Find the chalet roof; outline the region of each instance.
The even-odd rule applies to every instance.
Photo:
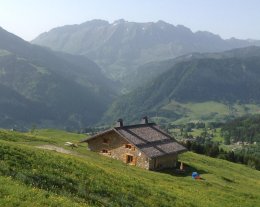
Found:
[[[128,125],[129,126],[116,127],[93,136],[82,141],[83,142],[87,142],[92,139],[97,138],[100,136],[113,131],[120,135],[123,138],[127,140],[134,145],[147,156],[151,158],[156,157],[163,156],[169,154],[175,154],[180,153],[186,151],[186,148],[180,144],[172,137],[168,134],[161,130],[156,124],[152,123],[146,123],[148,124]]]

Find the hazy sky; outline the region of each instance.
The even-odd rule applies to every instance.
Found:
[[[236,37],[245,39],[249,38],[254,39],[260,39],[260,0],[0,0],[0,26],[9,31],[27,40],[31,40],[41,33],[50,30],[51,28],[68,24],[77,24],[94,19],[104,19],[111,22],[122,18],[129,21],[144,22],[163,20],[176,25],[181,24],[188,27],[193,31],[204,30],[212,32],[220,35],[224,38]]]

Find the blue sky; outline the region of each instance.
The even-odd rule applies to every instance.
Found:
[[[55,27],[70,24],[79,24],[86,21],[94,19],[104,19],[111,22],[122,18],[129,21],[142,22],[147,22],[163,20],[172,24],[176,25],[180,24],[190,28],[193,31],[203,30],[212,32],[219,35],[224,38],[228,38],[233,37],[245,39],[249,38],[254,39],[260,39],[260,0],[0,0],[0,26],[9,31],[27,40],[31,40],[41,33],[48,31]]]

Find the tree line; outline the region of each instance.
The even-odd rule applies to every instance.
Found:
[[[242,117],[241,117],[228,122],[222,127],[221,131],[222,135],[224,138],[225,144],[229,144],[239,142],[239,141],[243,142],[247,142],[251,144],[255,142],[260,142],[260,115],[254,115],[248,116],[250,115]]]
[[[188,141],[185,143],[183,143],[187,148],[190,151],[192,151],[196,153],[201,154],[212,157],[227,160],[236,163],[244,164],[248,166],[257,170],[260,170],[260,145],[257,145],[253,147],[251,146],[247,146],[239,150],[232,151],[228,151],[222,150],[224,149],[219,146],[219,143],[213,142],[209,142],[201,143]]]

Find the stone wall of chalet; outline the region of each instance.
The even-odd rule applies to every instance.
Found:
[[[99,136],[98,137],[88,141],[88,148],[93,151],[103,154],[103,155],[111,157],[115,159],[120,160],[126,163],[127,155],[129,155],[133,156],[133,162],[128,164],[133,165],[143,168],[148,169],[149,169],[150,164],[149,163],[150,160],[147,156],[134,146],[130,144],[130,143],[115,132],[110,132]],[[126,145],[131,145],[131,149],[127,148],[126,149]]]
[[[153,157],[149,163],[149,169],[153,170],[158,169],[168,168],[172,168],[176,167],[177,162],[178,158],[178,156],[173,154],[171,155],[167,155],[159,157],[154,158]]]

